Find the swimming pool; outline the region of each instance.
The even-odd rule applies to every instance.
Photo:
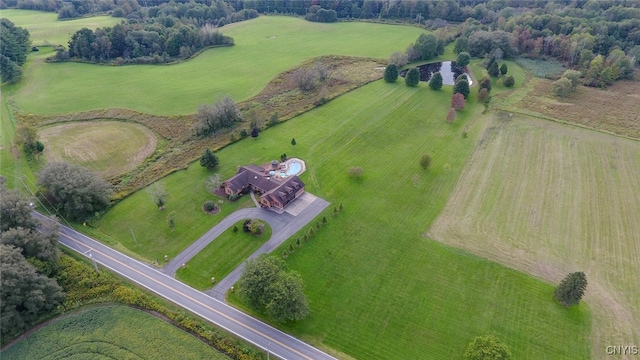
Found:
[[[302,168],[301,164],[299,162],[295,161],[292,161],[287,164],[287,169],[286,174],[290,176],[296,175],[300,173]]]

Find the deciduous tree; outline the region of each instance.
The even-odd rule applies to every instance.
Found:
[[[194,125],[194,129],[197,135],[202,136],[208,135],[214,133],[219,130],[232,127],[237,123],[242,121],[242,116],[234,101],[228,97],[225,98],[217,102],[213,106],[206,104],[199,107],[196,116],[198,120]]]
[[[436,37],[432,34],[421,33],[413,46],[419,55],[421,60],[430,60],[438,55],[438,42]]]
[[[512,75],[508,75],[510,76],[505,77],[503,81],[503,84],[507,87],[513,87],[515,83],[514,77]]]
[[[587,280],[584,272],[575,272],[567,275],[559,284],[554,293],[554,297],[565,306],[570,306],[577,305],[582,298],[587,288]]]
[[[30,327],[44,315],[56,308],[64,299],[64,293],[56,281],[38,273],[36,268],[27,261],[22,254],[20,249],[10,245],[0,244],[0,271],[2,275],[0,279],[0,317],[2,325],[0,333],[4,336],[11,336],[16,335]]]
[[[158,209],[163,210],[165,206],[167,201],[168,195],[165,189],[160,183],[156,183],[151,187],[149,189],[149,193],[154,203]]]
[[[31,216],[32,207],[29,205],[33,202],[17,190],[7,190],[3,184],[0,188],[0,228],[3,232],[11,228],[21,227],[26,229],[35,230],[38,225],[38,221]]]
[[[478,94],[477,97],[478,102],[482,103],[486,103],[489,99],[489,94],[486,88],[479,88]]]
[[[473,339],[469,344],[463,356],[464,360],[508,360],[512,358],[512,355],[507,346],[496,337],[492,335],[487,335],[483,336],[479,336]]]
[[[479,89],[486,89],[488,93],[490,93],[492,88],[491,79],[484,77],[479,83]]]
[[[432,162],[432,158],[430,154],[424,154],[420,159],[420,166],[424,169],[428,169],[430,166]]]
[[[460,110],[464,109],[466,101],[463,95],[459,93],[455,93],[452,95],[451,102],[451,108],[455,109],[456,110]]]
[[[455,109],[451,108],[448,111],[446,119],[447,121],[452,122],[456,117],[456,113]]]
[[[62,162],[54,162],[47,165],[40,173],[38,177],[38,183],[43,189],[43,194],[47,203],[53,206],[69,220],[77,221],[81,221],[91,217],[97,212],[104,211],[109,205],[112,194],[112,190],[110,185],[83,167]]]
[[[0,72],[2,82],[16,83],[21,77],[22,73],[20,66],[24,64],[26,60],[26,56],[30,46],[29,32],[25,29],[15,26],[9,19],[3,18],[0,21],[0,32],[2,35],[2,41],[0,41]]]
[[[304,293],[304,284],[300,275],[295,272],[285,272],[283,271],[278,274],[277,280],[270,286],[270,298],[266,306],[266,312],[269,317],[275,321],[280,323],[284,323],[288,321],[298,321],[306,318],[309,314],[309,309],[307,299]]]
[[[572,93],[574,89],[572,85],[571,80],[564,77],[552,83],[554,93],[556,96],[565,97]]]

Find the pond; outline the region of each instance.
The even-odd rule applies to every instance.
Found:
[[[443,62],[438,62],[430,63],[418,66],[420,73],[420,81],[428,82],[435,72],[440,72],[443,78],[443,84],[448,85],[454,85],[456,77],[465,74],[470,85],[472,85],[472,81],[469,75],[465,72],[463,68],[456,66],[455,62],[451,61],[445,61]],[[399,75],[403,77],[406,75],[407,70],[402,70]]]

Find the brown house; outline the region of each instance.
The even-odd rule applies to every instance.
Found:
[[[260,205],[266,208],[277,207],[275,208],[282,209],[294,200],[304,193],[304,184],[296,175],[284,177],[280,176],[280,171],[275,171],[271,168],[265,168],[255,165],[239,166],[237,173],[222,184],[227,195],[237,195],[249,188],[260,194]]]

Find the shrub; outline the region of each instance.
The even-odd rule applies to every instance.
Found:
[[[482,103],[486,103],[489,99],[489,94],[486,88],[480,88],[478,94],[477,98],[478,102]]]
[[[357,167],[351,167],[348,172],[350,177],[358,179],[360,179],[363,173],[363,169],[361,167],[355,166]]]
[[[215,210],[216,210],[216,206],[214,202],[210,200],[209,200],[205,202],[203,206],[206,212],[211,212]]]
[[[503,84],[507,87],[513,87],[515,83],[514,77],[510,75],[503,80]]]
[[[420,159],[420,166],[424,169],[425,169],[429,168],[432,162],[432,158],[430,154],[424,154]]]

